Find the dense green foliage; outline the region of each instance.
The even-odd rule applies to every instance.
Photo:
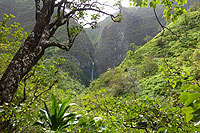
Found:
[[[5,126],[7,127],[6,132],[18,131],[23,132],[36,131],[40,131],[40,129],[35,129],[32,125],[37,119],[37,111],[41,107],[42,103],[42,99],[48,100],[49,95],[56,92],[57,95],[59,95],[59,100],[63,100],[67,97],[73,97],[82,92],[85,87],[77,81],[71,78],[68,73],[63,72],[60,66],[67,61],[62,58],[58,58],[54,60],[42,59],[36,66],[35,65],[32,69],[24,78],[21,82],[18,89],[17,93],[13,99],[12,103],[4,105],[0,107],[0,112],[1,122],[5,122]],[[3,21],[0,24],[1,25],[0,34],[1,45],[0,47],[1,53],[0,58],[1,68],[1,72],[0,76],[2,76],[3,72],[13,57],[14,53],[18,50],[23,40],[27,35],[20,26],[19,23],[11,24],[8,23],[10,19],[14,17],[13,15],[6,15],[5,13]]]
[[[97,77],[104,72],[109,68],[113,68],[119,65],[123,61],[126,56],[127,51],[131,49],[129,45],[134,42],[138,46],[143,45],[150,40],[162,30],[162,29],[159,23],[156,19],[152,6],[156,6],[155,11],[159,20],[163,26],[167,23],[164,18],[168,19],[168,23],[171,21],[172,16],[174,23],[176,20],[178,15],[186,11],[184,9],[188,9],[190,5],[194,0],[191,0],[186,3],[182,0],[182,4],[186,4],[181,6],[181,9],[177,9],[178,1],[174,2],[175,1],[170,1],[166,6],[160,5],[161,0],[154,0],[150,2],[151,4],[147,7],[148,0],[131,0],[138,4],[139,7],[135,7],[127,8],[123,7],[121,10],[121,14],[124,16],[121,23],[108,22],[107,25],[103,24],[104,28],[97,28],[94,32],[90,32],[91,38],[95,38],[100,41],[98,41],[94,55],[95,67],[95,76]],[[171,10],[168,15],[163,15],[163,11],[165,11],[171,8]],[[198,7],[197,0],[191,9],[197,9]],[[164,0],[162,0],[162,3],[167,2]],[[99,35],[100,36],[96,36],[96,34]]]
[[[165,30],[164,30],[142,47],[132,51],[127,52],[127,56],[121,65],[113,69],[109,69],[106,73],[102,74],[97,80],[90,84],[90,86],[86,92],[80,95],[80,97],[75,101],[84,100],[86,101],[80,103],[80,109],[91,115],[101,117],[102,121],[101,129],[96,127],[96,131],[104,129],[105,131],[118,132],[151,132],[155,131],[160,132],[192,132],[199,131],[200,110],[200,80],[200,64],[200,53],[199,49],[200,45],[200,26],[200,10],[196,11],[186,13],[188,14],[183,14],[175,24],[173,23],[169,24]]]
[[[10,19],[15,17],[16,16],[4,14],[3,16],[3,20],[0,23],[0,57],[1,66],[0,67],[0,73],[1,77],[3,72],[5,71],[6,67],[10,62],[13,57],[13,56],[16,52],[24,39],[27,37],[27,32],[26,34],[23,30],[23,28],[21,28],[19,23],[16,23],[16,22],[10,25],[9,26],[8,21],[10,21]]]
[[[70,64],[63,58],[49,57],[40,61],[24,78],[20,84],[16,95],[11,103],[7,103],[0,107],[0,114],[1,122],[5,122],[6,129],[5,132],[42,132],[51,130],[56,131],[81,132],[152,132],[200,132],[200,33],[200,9],[196,8],[182,15],[175,23],[171,23],[155,37],[142,47],[137,47],[131,43],[132,50],[128,51],[125,60],[117,67],[113,69],[109,69],[96,80],[91,83],[89,88],[85,89],[80,83],[69,76],[70,74],[63,72],[63,64]],[[1,53],[0,60],[2,72],[7,66],[13,55],[21,44],[26,35],[17,23],[9,25],[8,22],[13,15],[4,15],[4,19],[0,24],[0,47]],[[69,99],[78,104],[73,108],[69,109]],[[73,112],[77,112],[82,115],[78,118],[75,114],[67,114],[66,111]],[[36,129],[33,123],[40,125]],[[43,102],[43,98],[46,101],[51,101],[51,103]],[[49,108],[50,103],[51,105],[51,111]]]
[[[58,104],[54,95],[52,93],[51,98],[51,109],[48,108],[46,103],[44,100],[45,109],[40,109],[39,114],[40,120],[43,120],[43,123],[42,121],[38,121],[33,125],[39,125],[43,127],[43,128],[47,128],[46,130],[48,130],[48,128],[45,126],[48,126],[50,130],[55,131],[61,131],[66,128],[69,127],[70,127],[70,123],[74,122],[76,119],[76,114],[74,113],[66,113],[71,105],[69,105],[70,99],[68,98],[64,100],[63,100],[62,104]]]
[[[130,5],[133,6],[131,5],[142,7],[147,7],[149,6],[155,9],[157,8],[157,6],[161,4],[164,5],[164,9],[165,9],[163,13],[165,18],[166,18],[166,20],[172,19],[173,22],[176,22],[179,16],[183,14],[185,12],[186,12],[185,8],[182,7],[186,4],[187,4],[187,0],[178,0],[174,1],[168,0],[151,0],[153,1],[145,0],[130,0]]]

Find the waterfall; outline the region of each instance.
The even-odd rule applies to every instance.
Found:
[[[94,79],[94,62],[92,62],[92,63],[91,76],[91,81],[95,80]]]

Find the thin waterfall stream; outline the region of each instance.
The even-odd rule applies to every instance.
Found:
[[[91,81],[95,80],[94,79],[94,62],[92,62],[92,66],[91,75]]]

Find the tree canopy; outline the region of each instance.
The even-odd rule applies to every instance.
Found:
[[[148,7],[152,7],[155,12],[158,5],[164,5],[164,16],[166,20],[171,19],[176,24],[170,24],[165,27],[161,25],[164,30],[142,47],[135,48],[134,44],[132,49],[127,53],[127,57],[121,65],[114,69],[110,69],[97,80],[91,83],[90,87],[80,94],[78,92],[84,87],[78,84],[74,88],[78,90],[68,90],[68,93],[63,90],[55,88],[59,78],[67,79],[66,76],[57,76],[59,70],[54,66],[59,65],[66,61],[63,59],[58,59],[51,65],[40,62],[47,48],[54,46],[64,50],[69,51],[79,33],[83,30],[84,26],[88,24],[95,28],[98,20],[100,16],[99,13],[109,15],[113,21],[121,21],[121,14],[114,15],[104,11],[103,6],[110,6],[95,0],[35,0],[35,17],[36,23],[30,34],[25,33],[18,23],[10,24],[8,22],[13,15],[4,15],[4,18],[0,25],[0,62],[4,64],[1,66],[0,95],[0,131],[6,128],[10,131],[14,131],[17,126],[19,131],[36,131],[31,125],[39,118],[41,119],[35,124],[44,127],[37,131],[49,130],[83,132],[162,132],[194,132],[199,131],[200,108],[199,69],[199,22],[200,11],[196,11],[185,14],[177,21],[178,17],[186,11],[183,7],[187,0],[130,0],[130,6]],[[56,30],[63,25],[66,25],[66,33],[67,42],[61,43],[53,39]],[[75,109],[69,110],[69,99],[64,97],[72,97],[76,94],[75,100],[78,104]],[[49,111],[48,102],[44,102],[45,109],[40,109],[38,117],[36,111],[41,107],[42,99],[51,101],[51,111]],[[89,16],[86,11],[96,11],[91,16],[91,23],[85,18]],[[48,99],[50,94],[42,95],[50,90],[57,94],[57,98],[53,95]],[[73,110],[79,111],[83,116],[65,112]],[[118,1],[115,5],[120,10],[122,1]],[[71,78],[69,82],[74,82]],[[16,92],[19,95],[15,96]],[[27,103],[26,99],[30,100]],[[63,100],[62,104],[59,104]]]

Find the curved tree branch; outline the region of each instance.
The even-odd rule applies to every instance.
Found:
[[[12,60],[8,66],[0,80],[0,105],[11,102],[17,90],[19,84],[22,79],[41,58],[44,54],[45,49],[52,46],[56,46],[67,51],[71,48],[76,38],[80,33],[81,29],[75,29],[79,32],[69,32],[72,29],[68,29],[68,42],[66,45],[60,43],[54,42],[49,42],[50,39],[54,34],[59,27],[67,23],[69,28],[70,19],[73,19],[77,12],[93,11],[104,14],[110,16],[113,21],[117,22],[121,21],[116,19],[121,15],[116,16],[104,11],[99,7],[102,5],[96,2],[93,3],[89,0],[87,0],[87,3],[82,2],[73,0],[72,1],[64,0],[60,0],[59,2],[55,0],[35,0],[36,13],[35,17],[36,23],[31,33],[25,41]],[[57,18],[53,18],[53,16],[56,10],[58,16]],[[82,19],[81,15],[79,19]]]
[[[181,36],[179,36],[172,31],[172,30],[165,26],[161,23],[158,17],[155,9],[153,9],[155,15],[158,22],[161,27],[162,27],[163,31],[165,31],[165,29],[166,29],[172,33],[172,34],[176,36],[179,41],[184,44],[187,44],[181,40],[180,37]]]

